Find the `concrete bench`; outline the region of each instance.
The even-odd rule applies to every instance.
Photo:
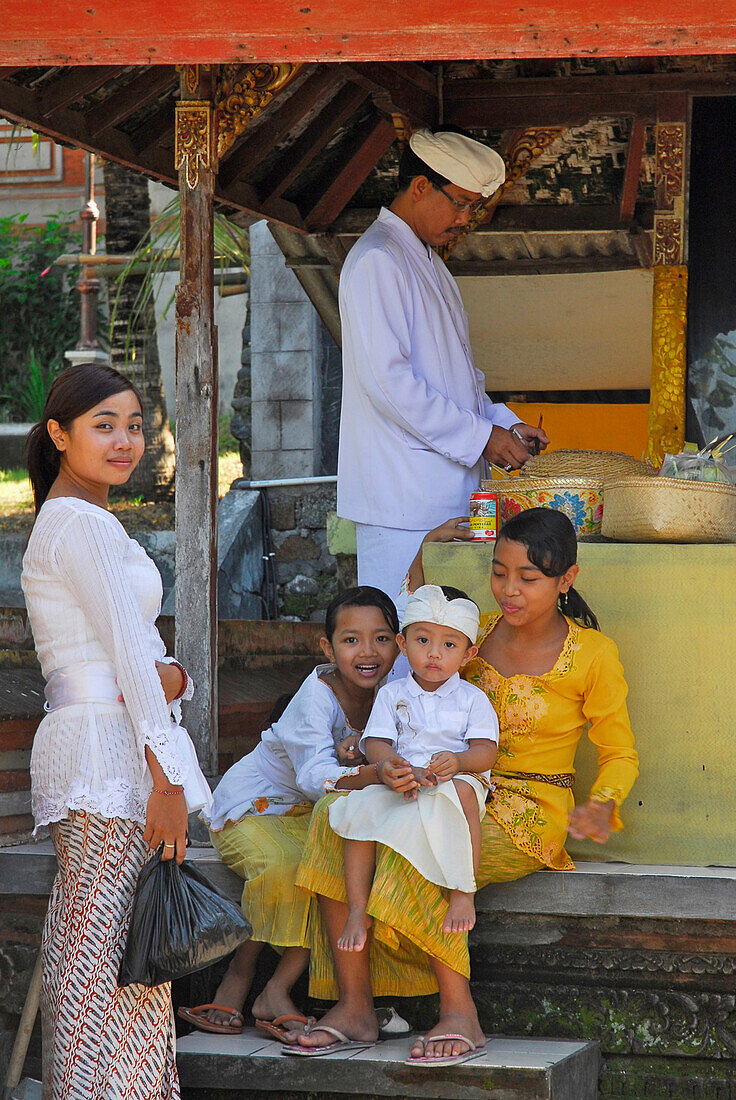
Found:
[[[579,862],[574,872],[539,871],[517,882],[487,886],[477,896],[477,912],[586,917],[610,916],[675,920],[736,920],[736,867],[698,867]],[[45,841],[0,848],[0,894],[48,895],[55,875],[56,863],[51,841]],[[187,858],[201,869],[220,890],[239,902],[243,881],[226,867],[211,846],[190,848]]]
[[[242,1095],[272,1091],[282,1094],[357,1094],[362,1096],[423,1097],[451,1098],[461,1100],[595,1100],[598,1094],[599,1052],[597,1043],[489,1037],[484,1054],[455,1067],[413,1067],[403,1064],[411,1045],[411,1037],[383,1041],[364,1051],[344,1051],[316,1059],[285,1056],[279,1043],[265,1039],[258,1030],[246,1028],[240,1036],[218,1036],[196,1033],[177,1041],[177,1061],[183,1088],[238,1092]]]

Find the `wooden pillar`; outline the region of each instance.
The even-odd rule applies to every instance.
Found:
[[[687,296],[686,235],[686,176],[687,100],[683,95],[665,112],[660,110],[656,127],[656,151],[655,174],[656,202],[654,226],[654,270],[652,333],[652,375],[646,459],[659,467],[666,453],[679,453],[685,440],[686,384],[686,318]]]
[[[181,241],[180,280],[176,293],[176,567],[175,601],[176,655],[192,675],[195,685],[194,699],[185,705],[184,721],[195,744],[203,771],[210,776],[217,774],[217,613],[218,393],[217,340],[214,322],[214,249],[213,200],[216,171],[216,132],[211,70],[187,65],[181,73],[181,99],[177,102],[175,162],[178,170],[181,208]]]

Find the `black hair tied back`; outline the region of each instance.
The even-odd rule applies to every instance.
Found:
[[[521,512],[506,523],[499,533],[498,539],[519,543],[525,546],[529,560],[547,577],[554,578],[563,576],[577,561],[577,541],[573,525],[564,513],[548,508],[533,508]],[[571,586],[566,593],[560,594],[559,605],[561,612],[581,625],[596,630],[600,629],[597,617],[579,593]]]
[[[137,396],[142,408],[143,404],[141,396],[136,387],[123,375],[107,365],[91,363],[70,366],[58,375],[49,391],[41,420],[30,430],[26,440],[25,449],[26,460],[34,495],[35,510],[37,514],[60,470],[60,454],[48,433],[48,420],[55,420],[63,429],[68,429],[72,422],[110,396],[129,390]]]

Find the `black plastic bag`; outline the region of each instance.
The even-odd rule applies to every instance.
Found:
[[[116,982],[120,988],[136,982],[151,987],[185,976],[204,968],[228,954],[251,937],[252,928],[238,906],[218,891],[201,872],[185,861],[180,866],[175,859],[161,862],[161,849],[142,867],[136,889],[126,945]]]

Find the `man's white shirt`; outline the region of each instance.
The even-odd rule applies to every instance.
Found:
[[[509,428],[519,420],[505,405],[492,403],[485,393],[485,376],[475,368],[470,347],[468,321],[456,283],[442,262],[400,218],[385,208],[351,250],[341,273],[339,294],[343,344],[343,388],[338,469],[338,515],[363,523],[414,530],[428,530],[466,510],[470,494],[477,489],[482,471],[482,454],[494,424]]]

